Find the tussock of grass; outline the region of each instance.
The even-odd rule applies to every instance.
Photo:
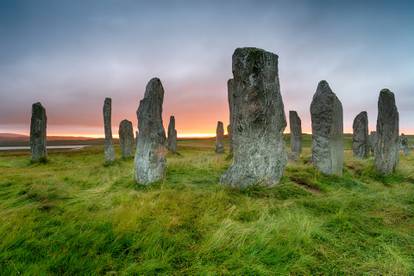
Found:
[[[150,186],[137,185],[133,179],[133,160],[118,160],[109,166],[103,164],[103,149],[98,146],[72,152],[50,154],[50,162],[43,164],[31,164],[27,155],[0,154],[0,275],[29,274],[33,275],[54,274],[85,275],[106,274],[137,275],[144,274],[299,274],[304,275],[371,274],[409,275],[414,273],[414,156],[401,157],[399,169],[395,174],[385,177],[377,174],[372,166],[372,160],[354,160],[348,151],[346,155],[346,168],[342,177],[326,176],[317,172],[309,162],[310,152],[307,147],[301,160],[289,163],[280,184],[271,188],[255,186],[239,191],[219,185],[219,178],[230,162],[226,156],[214,154],[214,140],[186,140],[179,143],[179,155],[168,154],[168,169],[165,180]],[[305,137],[305,145],[309,144],[309,137]]]

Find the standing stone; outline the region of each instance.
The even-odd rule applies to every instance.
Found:
[[[32,157],[31,158],[32,162],[42,162],[47,160],[47,137],[46,133],[47,125],[47,118],[45,109],[40,102],[32,104],[32,111],[30,131],[30,143],[31,153]]]
[[[127,159],[133,157],[133,153],[135,141],[133,133],[133,129],[132,122],[126,119],[120,122],[118,135],[119,133],[119,140],[121,151],[122,158]]]
[[[289,111],[290,132],[290,139],[291,145],[292,159],[297,160],[300,156],[302,150],[302,146],[301,143],[302,137],[301,120],[296,111]]]
[[[407,156],[410,154],[410,150],[409,146],[408,139],[405,135],[406,134],[402,133],[400,139],[401,150],[402,149],[404,155]]]
[[[386,175],[394,172],[398,163],[399,155],[399,115],[395,100],[394,94],[389,89],[384,89],[380,91],[378,103],[378,114],[376,130],[377,132],[377,144],[375,148],[375,165],[377,170],[382,174]]]
[[[105,135],[104,146],[104,150],[105,162],[108,163],[113,162],[115,159],[115,153],[113,145],[112,137],[111,116],[111,105],[112,101],[111,98],[105,98],[104,104],[103,107],[104,127]]]
[[[369,147],[370,149],[368,130],[368,117],[367,112],[363,111],[356,116],[353,122],[353,142],[352,147],[353,151],[353,155],[358,158],[363,159],[367,158],[369,154]]]
[[[229,154],[233,154],[233,148],[232,129],[232,125],[234,121],[233,103],[232,99],[234,83],[233,79],[229,79],[227,83],[228,93],[229,113],[230,117],[229,120],[229,124],[227,128],[229,143]]]
[[[230,123],[227,127],[228,138],[229,142],[229,154],[232,154],[233,152],[232,134],[232,131]]]
[[[342,176],[344,155],[343,138],[343,111],[341,102],[333,92],[326,81],[323,80],[319,82],[316,92],[313,97],[310,110],[311,111],[312,131],[312,161],[318,170],[325,174]]]
[[[175,118],[174,116],[170,116],[170,119],[168,129],[168,135],[167,146],[169,151],[173,153],[176,153],[177,151],[177,132],[175,128]]]
[[[218,121],[216,131],[216,143],[215,152],[218,153],[224,153],[224,146],[223,142],[224,138],[224,127],[222,122],[220,121]]]
[[[374,155],[375,153],[375,149],[377,141],[377,135],[376,131],[371,131],[370,134],[369,139],[371,154]]]
[[[165,145],[166,141],[166,137],[162,119],[162,109],[164,94],[164,90],[161,82],[159,78],[154,78],[149,81],[146,87],[144,98],[140,102],[137,112],[138,124],[138,139],[135,157],[135,179],[138,183],[145,184],[149,184],[163,179],[165,174],[166,164],[166,160],[165,156],[167,151]]]
[[[278,72],[278,55],[256,48],[237,48],[234,53],[232,59],[233,78],[232,83],[232,89],[228,89],[230,93],[229,102],[231,107],[231,120],[233,148],[233,163],[221,178],[221,183],[232,187],[243,188],[256,184],[271,186],[276,185],[282,176],[287,160],[287,154],[284,147],[283,132],[286,126],[284,107],[280,91]]]

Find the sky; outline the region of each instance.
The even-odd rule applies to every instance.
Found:
[[[309,107],[319,81],[326,79],[343,104],[345,132],[352,132],[352,120],[360,111],[368,111],[370,130],[375,128],[379,90],[388,88],[395,93],[400,119],[401,132],[414,134],[414,1],[257,1],[238,0],[234,1],[201,1],[57,0],[0,0],[0,132],[29,133],[32,103],[39,101],[46,107],[48,120],[48,135],[104,136],[102,108],[105,97],[112,97],[112,117],[113,133],[117,135],[119,122],[129,118],[137,128],[136,111],[145,91],[146,84],[152,77],[160,77],[165,91],[163,115],[165,128],[170,115],[175,115],[178,136],[214,135],[217,120],[228,123],[227,80],[232,77],[231,58],[236,47],[258,47],[277,54],[279,58],[279,74],[285,111],[296,110],[302,119],[303,131],[309,133],[311,127]]]

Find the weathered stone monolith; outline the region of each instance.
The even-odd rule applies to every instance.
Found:
[[[227,127],[227,131],[229,143],[229,154],[232,154],[233,150],[232,135],[232,131],[230,123]]]
[[[368,121],[368,117],[367,112],[363,111],[356,116],[353,122],[353,142],[352,147],[353,151],[353,155],[358,158],[363,159],[367,158],[369,154],[370,147],[369,138]]]
[[[154,78],[149,81],[146,87],[144,98],[140,102],[137,112],[138,124],[138,139],[135,157],[135,178],[138,183],[143,184],[150,184],[154,182],[162,180],[164,178],[166,166],[166,160],[165,156],[167,151],[165,144],[166,144],[166,137],[162,119],[162,109],[164,94],[164,90],[160,80],[158,78]]]
[[[32,110],[30,132],[30,143],[31,153],[32,157],[31,158],[32,162],[43,162],[47,160],[47,136],[46,132],[47,126],[47,118],[45,108],[39,102],[32,104]]]
[[[372,155],[376,154],[375,153],[375,149],[377,141],[377,136],[376,131],[371,131],[369,136],[370,150]]]
[[[103,106],[104,128],[105,135],[104,144],[104,154],[105,162],[108,163],[113,162],[115,159],[115,153],[113,145],[112,137],[111,116],[111,105],[112,101],[111,98],[105,98],[104,104]]]
[[[218,121],[217,124],[216,133],[216,137],[215,152],[218,153],[224,153],[224,146],[223,142],[224,138],[224,127],[222,122],[220,121]]]
[[[125,119],[125,120],[121,121],[119,128],[118,135],[119,133],[119,140],[121,151],[122,158],[126,159],[130,158],[134,156],[134,149],[135,141],[133,131],[133,126],[131,121]]]
[[[341,102],[332,91],[327,82],[323,80],[319,82],[316,92],[313,97],[310,110],[311,111],[312,131],[312,161],[318,170],[325,174],[332,175],[342,175],[344,155],[343,140],[343,111]]]
[[[289,111],[290,134],[291,150],[291,152],[293,160],[297,160],[300,157],[302,149],[301,140],[302,142],[302,135],[301,120],[296,111]]]
[[[177,152],[177,132],[175,128],[175,118],[174,116],[170,116],[170,119],[168,129],[167,147],[170,152],[175,153]]]
[[[228,136],[229,142],[229,154],[232,155],[233,153],[233,148],[232,129],[232,125],[234,120],[233,103],[232,99],[234,83],[233,79],[229,79],[227,83],[228,94],[229,112],[230,117],[229,118],[229,124],[227,127]]]
[[[394,94],[389,89],[384,89],[380,91],[378,103],[378,113],[376,130],[377,134],[377,143],[375,149],[375,166],[379,173],[386,175],[390,174],[395,171],[399,158],[399,115],[395,100]]]
[[[406,156],[410,154],[410,151],[409,144],[407,136],[406,137],[404,133],[402,133],[400,139],[401,150],[402,150],[404,155]]]
[[[233,163],[221,178],[221,183],[232,187],[243,188],[256,184],[268,186],[276,185],[282,176],[287,160],[287,154],[284,147],[283,132],[286,126],[286,121],[283,102],[281,97],[278,73],[278,55],[256,48],[237,48],[234,53],[232,59],[233,79],[230,91],[229,103],[231,107],[231,120],[233,148]]]

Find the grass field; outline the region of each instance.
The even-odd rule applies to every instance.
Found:
[[[319,174],[309,163],[310,152],[308,136],[303,158],[298,163],[289,163],[280,185],[274,188],[255,187],[242,191],[231,190],[219,185],[219,178],[230,162],[225,155],[216,155],[213,150],[214,142],[210,140],[187,140],[178,142],[180,155],[169,155],[167,176],[164,182],[147,187],[136,185],[133,180],[133,160],[119,160],[110,166],[103,166],[103,147],[96,146],[78,151],[50,153],[47,164],[30,164],[28,154],[0,153],[0,275],[28,274],[33,275],[62,274],[74,275],[182,274],[373,274],[414,275],[414,155],[401,158],[399,169],[394,175],[382,177],[373,170],[372,159],[364,161],[353,160],[349,150],[350,142],[348,136],[344,177],[330,177]]]

